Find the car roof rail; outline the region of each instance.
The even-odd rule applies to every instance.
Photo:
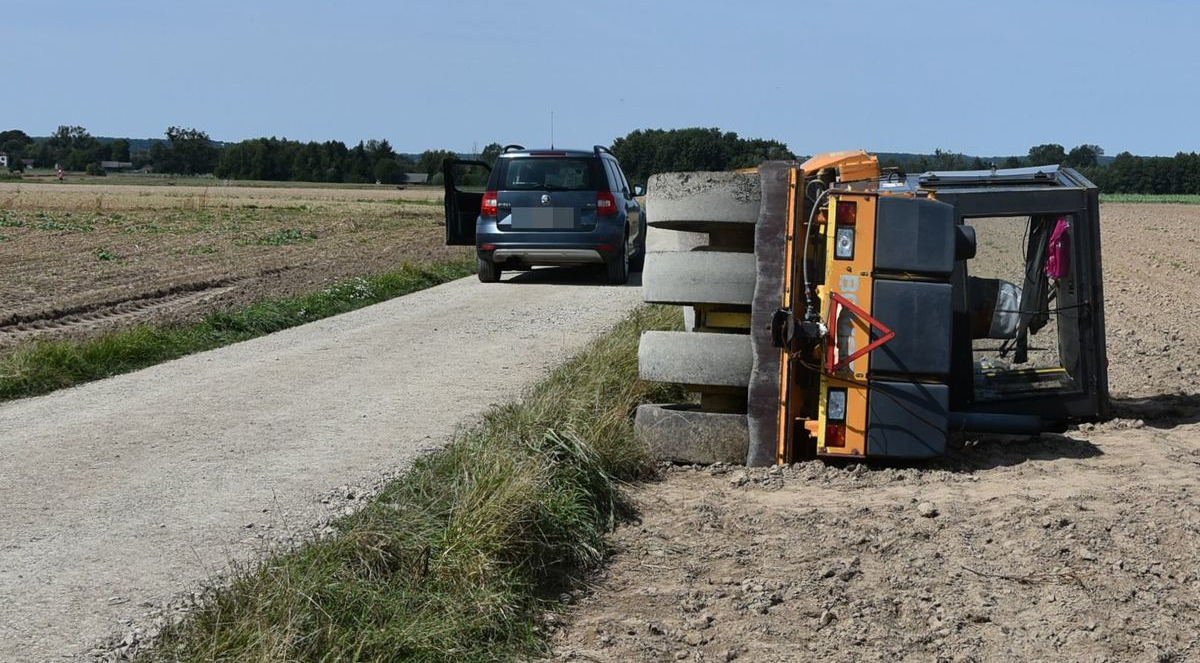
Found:
[[[607,153],[611,156],[614,156],[609,148],[602,145],[595,145],[594,148],[594,152],[598,157],[601,152]]]
[[[502,149],[502,153],[506,153],[510,151],[522,151],[526,149],[525,147],[517,144],[511,144],[505,145]]]

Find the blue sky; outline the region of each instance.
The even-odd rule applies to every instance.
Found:
[[[306,140],[386,138],[401,152],[440,148],[468,151],[492,141],[547,144],[551,110],[559,146],[591,146],[642,128],[717,126],[744,136],[779,138],[799,153],[862,147],[875,151],[931,151],[936,147],[986,156],[1023,153],[1034,143],[1098,143],[1109,153],[1167,154],[1200,149],[1196,120],[1200,96],[1200,50],[1195,46],[1200,3],[1083,1],[891,2],[577,2],[323,1],[233,2],[0,0],[0,22],[7,36],[0,124],[44,136],[60,124],[82,124],[95,135],[160,136],[168,125],[194,126],[223,141],[270,135]]]

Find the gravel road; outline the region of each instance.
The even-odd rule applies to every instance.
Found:
[[[361,489],[406,466],[416,456],[447,441],[457,427],[471,422],[491,404],[513,398],[640,302],[640,287],[603,287],[588,273],[557,269],[516,275],[497,285],[463,279],[371,307],[251,341],[45,396],[0,405],[0,478],[5,500],[0,516],[0,661],[64,660],[83,655],[100,640],[138,624],[150,612],[226,568],[230,560],[247,559],[290,532],[309,531]]]

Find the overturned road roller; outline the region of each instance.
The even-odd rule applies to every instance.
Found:
[[[1063,429],[1072,422],[1107,418],[1109,407],[1097,188],[1076,171],[1058,166],[910,174],[881,170],[874,155],[858,151],[821,155],[802,163],[770,162],[753,171],[654,174],[647,192],[647,218],[659,238],[652,242],[643,273],[644,301],[684,307],[685,331],[644,333],[638,353],[641,378],[684,385],[699,396],[691,403],[643,405],[636,414],[636,434],[663,459],[689,463],[741,462],[759,466],[811,458],[930,458],[943,454],[949,437],[967,432],[1028,435]]]

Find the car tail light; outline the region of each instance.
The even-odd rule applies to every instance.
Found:
[[[609,244],[598,244],[595,248],[599,251],[606,252],[610,252],[615,250],[615,247]]]
[[[498,193],[495,191],[488,191],[483,196],[481,206],[481,216],[496,216],[498,212]]]
[[[599,191],[597,195],[597,211],[598,215],[603,216],[611,215],[617,213],[617,202],[614,194],[610,191]]]
[[[857,203],[853,201],[840,201],[836,203],[835,228],[835,259],[850,259],[854,258],[856,216],[857,212]]]
[[[494,244],[487,243],[480,245],[480,249],[484,251],[492,251],[496,249],[496,245]]]

